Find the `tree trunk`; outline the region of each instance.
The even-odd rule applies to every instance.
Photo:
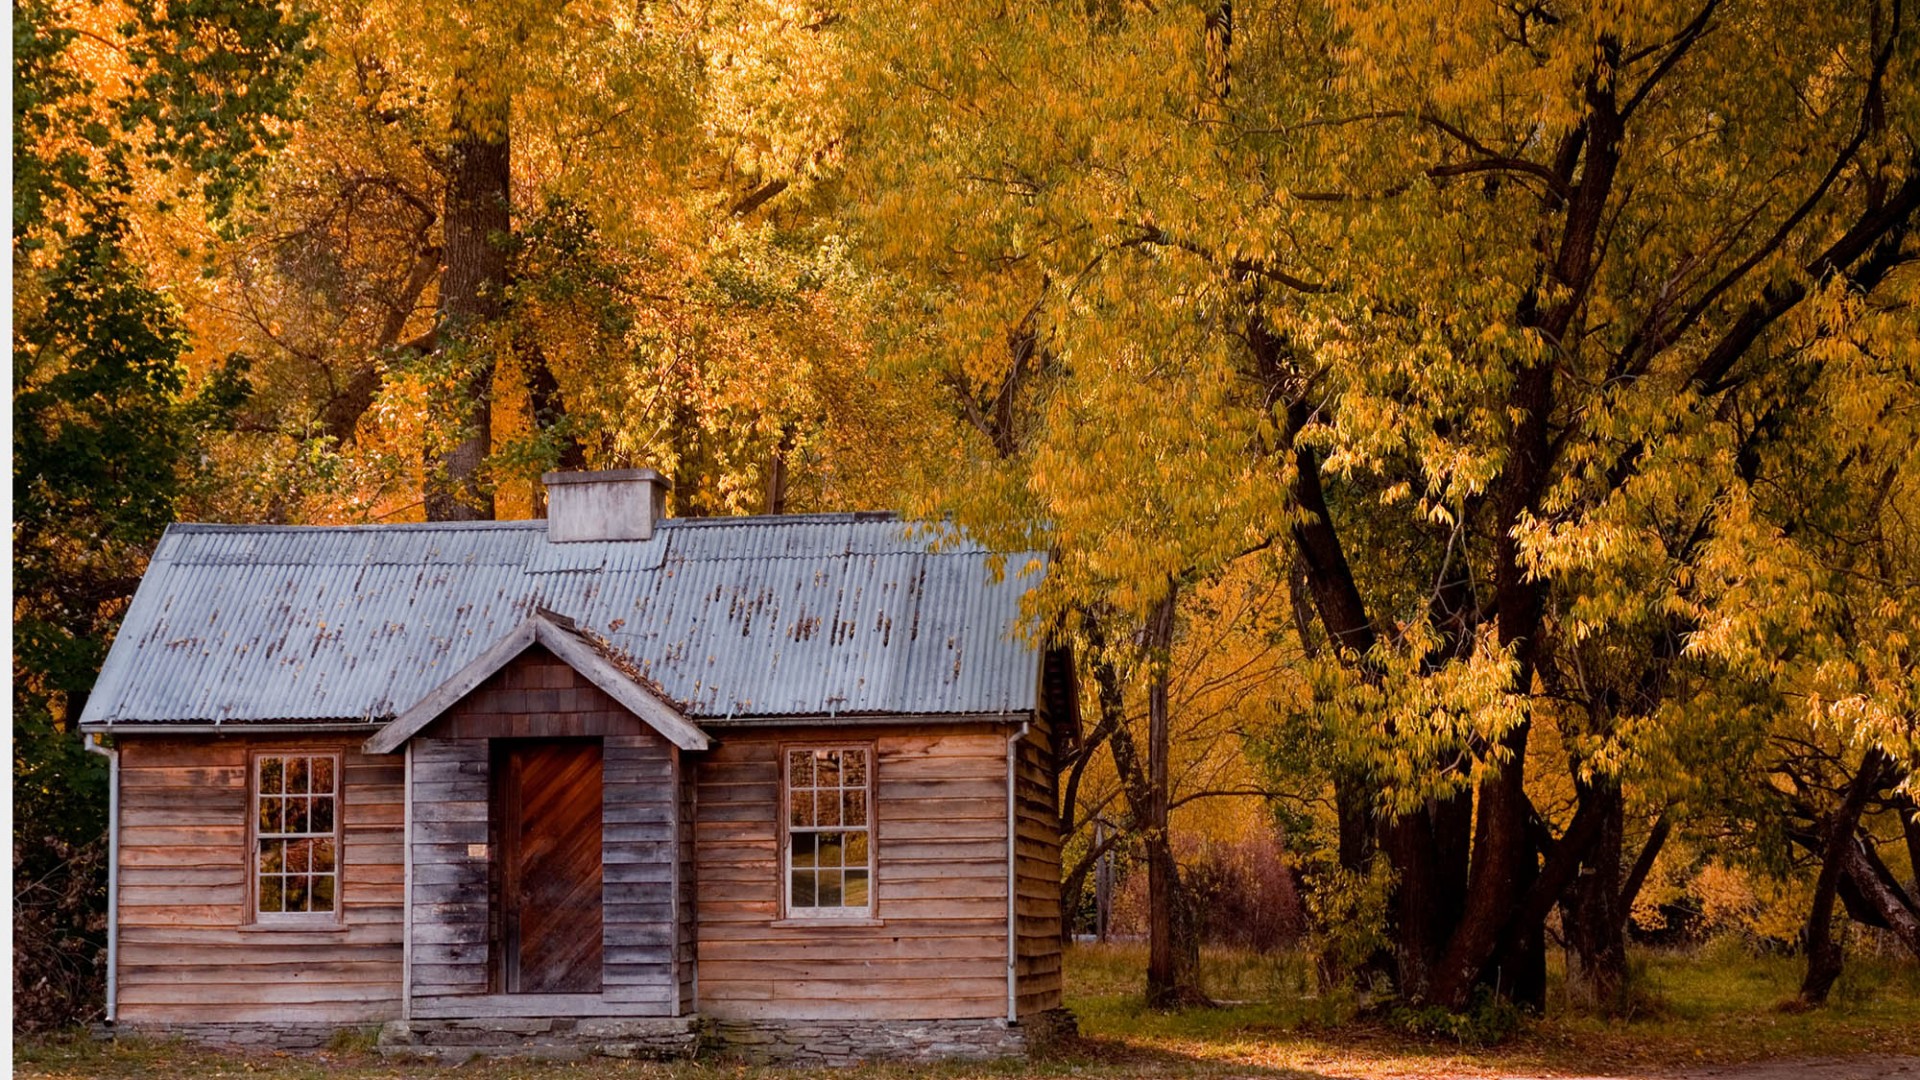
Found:
[[[1915,958],[1920,958],[1920,906],[1903,891],[1866,840],[1855,838],[1842,852],[1842,873],[1859,897],[1862,904],[1874,917],[1875,924],[1887,929]]]
[[[440,271],[442,250],[423,241],[407,278],[392,301],[374,343],[375,358],[350,376],[345,386],[340,388],[321,409],[320,422],[323,432],[343,446],[355,441],[359,421],[372,407],[383,382],[382,366],[378,357],[401,346],[400,337],[428,285]]]
[[[1160,745],[1163,752],[1155,754],[1156,741],[1170,730],[1164,664],[1159,664],[1150,689],[1149,759],[1143,763],[1132,734],[1124,721],[1124,689],[1118,672],[1110,660],[1095,656],[1094,673],[1102,714],[1118,718],[1106,739],[1134,824],[1146,850],[1149,876],[1149,972],[1147,1001],[1158,1008],[1206,1001],[1198,987],[1198,926],[1191,904],[1186,901],[1166,828],[1155,828],[1154,821],[1165,822],[1170,799],[1154,792],[1155,759],[1164,763],[1170,738]],[[1154,640],[1171,641],[1175,597],[1171,596],[1157,609],[1147,628],[1150,652]],[[1165,779],[1164,765],[1158,774]],[[1156,713],[1162,724],[1154,724]]]
[[[1568,981],[1572,993],[1611,1012],[1619,1005],[1626,977],[1625,923],[1624,898],[1621,880],[1624,837],[1624,796],[1617,783],[1599,779],[1593,782],[1576,781],[1577,799],[1594,805],[1602,818],[1599,835],[1563,903],[1565,933],[1570,951]]]
[[[1671,832],[1671,815],[1664,810],[1657,819],[1622,887],[1619,906],[1623,922],[1631,917],[1632,908],[1656,860]]]
[[[789,481],[789,461],[794,445],[794,435],[791,426],[783,425],[778,439],[770,454],[767,473],[765,513],[772,515],[781,515],[788,512]]]
[[[427,453],[425,503],[428,520],[488,520],[494,516],[493,495],[482,474],[491,446],[491,408],[494,343],[490,337],[503,315],[509,268],[507,243],[511,233],[510,150],[508,132],[509,103],[504,97],[477,104],[456,97],[443,221],[445,265],[440,285],[438,347],[454,367],[454,386],[450,398],[438,403],[432,422],[455,425],[460,435],[449,452],[430,447]]]
[[[1905,844],[1909,860],[1909,869],[1912,876],[1911,882],[1916,897],[1920,899],[1920,805],[1911,798],[1904,798],[1899,805],[1897,816],[1902,825]]]
[[[1149,686],[1148,807],[1146,826],[1149,916],[1149,959],[1146,990],[1147,1005],[1156,1008],[1179,1007],[1197,996],[1197,932],[1190,906],[1182,903],[1181,884],[1170,838],[1170,737],[1169,668],[1177,594],[1170,583],[1167,594],[1155,609],[1146,627],[1146,642],[1152,674]]]
[[[529,334],[517,341],[535,430],[555,441],[557,453],[555,468],[562,471],[579,471],[587,468],[584,443],[567,422],[567,413],[558,382],[540,342]],[[536,483],[534,491],[535,517],[546,517],[545,486]]]
[[[1868,752],[1861,766],[1847,786],[1845,796],[1825,822],[1821,865],[1809,917],[1803,934],[1808,966],[1799,996],[1806,1005],[1823,1005],[1842,970],[1843,953],[1833,934],[1834,901],[1849,850],[1856,844],[1854,834],[1865,805],[1877,789],[1890,759],[1877,749]]]

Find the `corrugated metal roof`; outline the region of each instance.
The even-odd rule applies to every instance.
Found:
[[[82,718],[82,723],[382,720],[405,710],[540,606],[562,613],[604,638],[698,719],[853,714],[993,714],[1034,709],[1040,657],[1017,637],[1020,600],[1045,568],[1042,554],[1009,555],[996,581],[992,554],[951,529],[907,524],[886,515],[839,515],[668,520],[650,540],[549,544],[542,521],[339,527],[176,525],[167,531],[129,609]]]

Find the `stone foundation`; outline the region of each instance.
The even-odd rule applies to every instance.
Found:
[[[699,1018],[505,1018],[390,1021],[380,1027],[376,1048],[381,1055],[426,1058],[456,1063],[478,1056],[578,1059],[594,1056],[671,1061],[711,1052],[754,1064],[851,1065],[864,1061],[985,1060],[1026,1055],[1076,1031],[1073,1015],[1065,1009],[1054,1009],[1010,1025],[1003,1020],[703,1020]],[[109,1034],[181,1039],[202,1044],[250,1049],[313,1050],[326,1048],[342,1035],[370,1029],[328,1024],[250,1022],[120,1026]]]
[[[693,1056],[701,1046],[701,1023],[697,1017],[673,1018],[506,1018],[391,1021],[382,1027],[377,1048],[382,1055],[426,1057],[459,1062],[475,1056],[513,1056],[553,1059],[576,1059],[591,1056],[668,1060]]]
[[[754,1064],[852,1065],[864,1061],[899,1061],[984,1060],[1021,1056],[1075,1030],[1074,1018],[1067,1010],[1058,1008],[1010,1026],[1005,1020],[721,1020],[709,1022],[706,1045],[729,1056]]]

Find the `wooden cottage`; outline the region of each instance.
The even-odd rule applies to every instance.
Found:
[[[1074,736],[1071,664],[1019,639],[1019,601],[1044,568],[1042,555],[996,556],[959,535],[872,514],[664,520],[665,480],[650,470],[550,475],[547,521],[336,527],[174,526],[162,539],[83,714],[81,729],[115,756],[108,1018],[115,1027],[234,1042],[311,1046],[342,1028],[383,1024],[382,1046],[454,1056],[477,1049],[667,1055],[718,1042],[772,1058],[837,1059],[1016,1053],[1062,1015],[1054,742]]]

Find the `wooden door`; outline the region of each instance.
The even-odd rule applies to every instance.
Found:
[[[501,762],[501,984],[508,993],[598,993],[602,986],[602,747],[597,740],[506,743]]]

